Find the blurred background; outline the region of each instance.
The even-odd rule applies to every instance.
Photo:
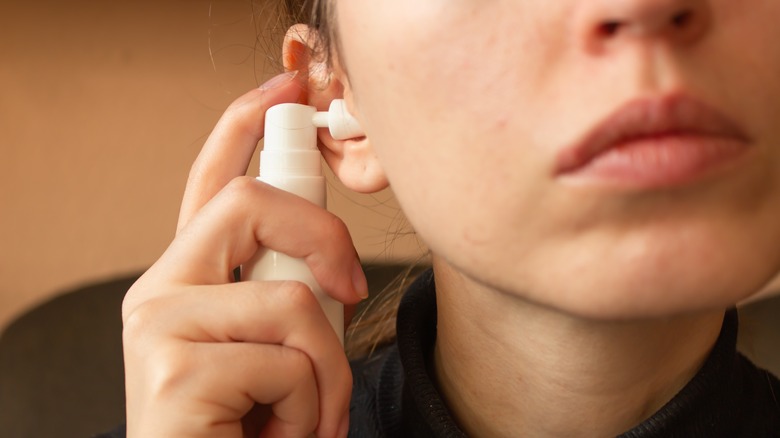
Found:
[[[276,55],[263,53],[268,47],[281,48],[274,6],[246,0],[99,0],[43,1],[1,0],[0,31],[0,225],[0,329],[21,312],[75,286],[141,270],[151,265],[167,246],[174,234],[179,204],[189,167],[219,116],[231,101],[280,71]],[[402,224],[390,193],[359,197],[345,197],[346,190],[334,184],[329,193],[330,208],[346,220],[364,260],[403,259],[420,250],[413,240],[394,239]]]

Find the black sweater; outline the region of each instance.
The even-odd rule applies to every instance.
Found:
[[[436,334],[436,308],[435,289],[432,272],[428,271],[420,276],[406,293],[400,306],[397,322],[397,342],[372,358],[353,363],[354,386],[352,399],[350,437],[466,437],[451,416],[428,371]],[[767,371],[759,369],[736,350],[737,312],[733,310],[726,313],[719,338],[702,368],[686,386],[659,411],[641,424],[620,436],[625,438],[654,437],[758,438],[767,437],[780,437],[780,381]],[[518,430],[514,436],[523,437],[523,430]]]
[[[358,438],[381,437],[466,437],[451,416],[428,371],[436,334],[436,298],[432,271],[426,271],[412,284],[402,300],[398,314],[396,343],[379,351],[369,358],[352,363],[354,381],[350,417],[350,437]],[[686,386],[660,410],[641,424],[620,436],[625,438],[656,437],[751,438],[780,437],[780,381],[770,373],[758,368],[736,350],[737,312],[733,310],[726,313],[719,338],[702,368]],[[125,437],[123,428],[103,437]],[[523,430],[517,430],[515,436],[523,437]]]

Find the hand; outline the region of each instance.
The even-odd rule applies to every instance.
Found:
[[[312,292],[300,282],[232,282],[232,270],[247,260],[262,246],[304,259],[325,292],[345,304],[355,304],[366,291],[366,283],[345,225],[335,216],[308,202],[243,175],[257,143],[262,136],[264,113],[271,105],[298,100],[303,86],[292,75],[282,76],[236,100],[222,117],[193,166],[183,200],[176,237],[161,258],[132,286],[123,305],[128,437],[207,437],[280,436],[301,437],[313,434],[324,437],[346,436],[352,380],[349,365],[341,346]]]

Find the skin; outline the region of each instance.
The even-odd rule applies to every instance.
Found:
[[[514,430],[528,431],[530,436],[614,436],[641,422],[668,401],[696,372],[716,339],[725,309],[757,293],[780,269],[780,130],[775,120],[780,108],[780,54],[767,45],[780,34],[770,18],[780,13],[779,2],[757,1],[748,6],[724,0],[594,1],[399,2],[376,4],[353,0],[335,2],[340,40],[337,76],[410,223],[431,249],[436,275],[439,327],[435,357],[436,376],[445,399],[463,428],[480,436],[512,436]],[[681,94],[692,96],[726,114],[748,133],[752,154],[735,167],[681,187],[646,190],[569,180],[555,176],[555,156],[613,111],[629,100]],[[672,19],[685,10],[692,17],[686,26],[675,26]],[[607,22],[620,24],[609,36],[598,31]]]
[[[390,184],[414,229],[431,249],[436,277],[439,328],[434,357],[435,378],[452,413],[465,431],[482,436],[515,436],[520,429],[532,436],[611,436],[632,428],[667,402],[700,367],[716,339],[725,309],[756,294],[780,269],[780,130],[775,119],[780,110],[780,53],[771,46],[780,33],[772,17],[780,16],[780,2],[711,0],[412,1],[374,3],[361,0],[335,1],[339,42],[331,70],[306,49],[314,35],[296,26],[284,42],[285,67],[299,72],[247,93],[228,109],[194,165],[183,202],[178,234],[168,250],[129,292],[123,307],[129,436],[346,436],[351,379],[346,361],[310,291],[296,283],[230,282],[230,269],[249,259],[259,245],[305,258],[325,291],[346,304],[358,302],[363,283],[354,275],[355,253],[343,224],[329,214],[241,175],[261,133],[264,110],[275,103],[302,101],[324,109],[333,98],[344,97],[367,134],[365,138],[338,142],[321,132],[321,151],[338,178],[355,191],[372,192]],[[573,182],[554,174],[554,157],[618,107],[632,99],[682,93],[697,98],[732,118],[750,137],[751,154],[733,168],[684,186],[652,190]],[[685,27],[669,24],[682,10],[694,17]],[[614,33],[599,33],[605,23],[618,23]]]

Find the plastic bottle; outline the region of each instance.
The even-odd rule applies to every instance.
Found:
[[[326,186],[322,171],[321,155],[317,147],[317,127],[327,127],[334,139],[343,140],[364,136],[357,122],[347,111],[343,100],[334,100],[328,112],[317,112],[315,107],[297,104],[283,104],[272,107],[266,112],[264,148],[260,156],[260,173],[258,179],[275,187],[300,196],[321,207],[326,208]],[[242,266],[242,278],[250,280],[296,280],[306,284],[312,289],[330,323],[343,345],[344,322],[342,305],[324,293],[304,261],[272,250],[261,249],[253,258]]]

